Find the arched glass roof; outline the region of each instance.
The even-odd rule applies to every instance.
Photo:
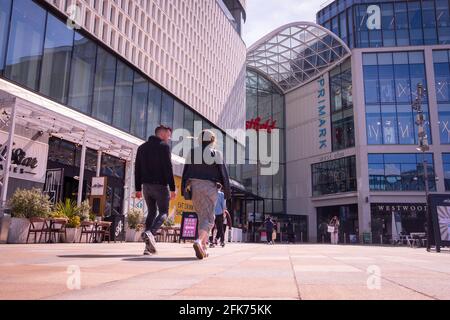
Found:
[[[249,48],[247,52],[247,67],[263,74],[273,81],[285,93],[297,88],[302,85],[318,77],[342,62],[351,55],[351,51],[343,41],[329,30],[312,22],[295,22],[281,27],[268,34]]]

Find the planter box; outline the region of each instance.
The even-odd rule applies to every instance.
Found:
[[[66,232],[67,238],[65,239],[63,239],[65,243],[71,243],[78,242],[80,234],[80,229],[78,228],[66,228]]]
[[[25,244],[27,239],[28,232],[30,224],[29,220],[24,218],[11,218],[11,222],[9,227],[8,238],[7,243],[12,244]],[[30,241],[34,241],[34,240],[33,236],[30,236]]]
[[[2,217],[0,217],[0,244],[7,244],[9,229],[11,221],[11,217],[9,215],[5,215]]]
[[[142,231],[137,231],[134,229],[127,229],[126,232],[126,242],[140,242],[142,241],[141,238]]]

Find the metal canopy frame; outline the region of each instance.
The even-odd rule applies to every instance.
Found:
[[[351,51],[347,45],[337,36],[329,30],[321,26],[311,22],[295,22],[283,26],[273,31],[261,39],[249,48],[247,52],[247,67],[251,70],[262,73],[276,84],[283,93],[289,92],[319,77],[351,56]]]

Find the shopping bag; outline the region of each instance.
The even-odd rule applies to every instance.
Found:
[[[335,226],[328,226],[328,233],[334,233],[334,229],[335,231],[334,227]]]

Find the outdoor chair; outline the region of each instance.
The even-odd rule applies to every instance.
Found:
[[[99,242],[102,242],[108,240],[108,244],[109,243],[111,238],[110,234],[110,230],[112,223],[113,222],[101,221],[103,222],[98,222],[97,227],[97,235],[99,238]]]
[[[44,218],[39,218],[35,217],[30,219],[30,224],[27,237],[26,243],[29,243],[29,239],[31,234],[35,235],[34,236],[34,243],[41,242],[42,236],[44,234],[45,234],[45,238],[44,236],[45,241],[47,241],[47,234],[50,231],[47,222],[48,221]],[[39,235],[39,241],[37,241],[38,233]]]
[[[52,238],[56,244],[60,238],[60,236],[63,236],[65,241],[67,239],[66,226],[68,222],[69,221],[65,218],[57,218],[53,219],[49,219],[49,224],[48,222],[50,233],[50,237],[49,241],[52,241]]]
[[[83,221],[81,224],[81,231],[80,238],[79,242],[81,243],[83,235],[86,239],[86,243],[91,242],[93,237],[96,233],[95,223],[90,221]]]

